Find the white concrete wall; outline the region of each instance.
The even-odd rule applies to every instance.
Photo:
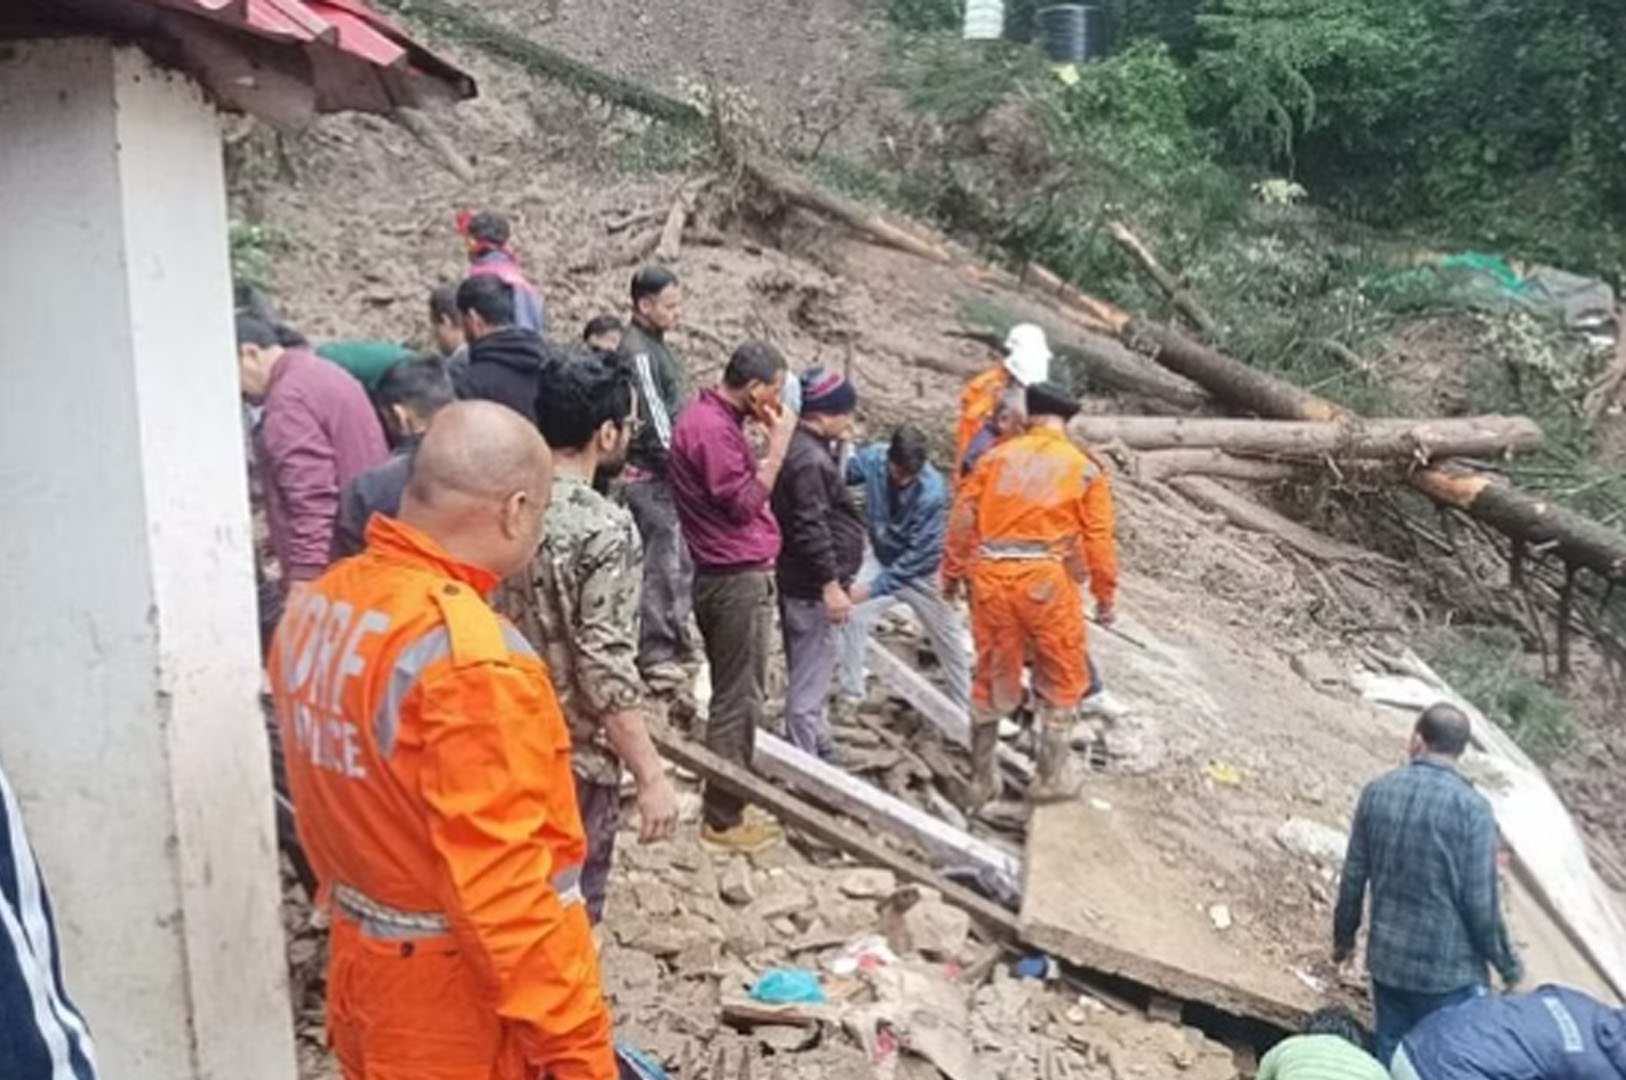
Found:
[[[0,54],[0,290],[8,315],[0,349],[0,759],[18,791],[56,906],[68,983],[92,1026],[105,1076],[126,1080],[289,1080],[294,1070],[280,923],[268,763],[257,703],[257,652],[249,529],[232,335],[224,187],[214,114],[188,79],[158,70],[139,52],[87,39],[7,44]]]

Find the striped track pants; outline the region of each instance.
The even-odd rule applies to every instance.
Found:
[[[8,1080],[94,1080],[97,1074],[92,1042],[84,1020],[69,999],[63,983],[60,956],[50,905],[34,854],[26,836],[18,803],[4,773],[0,770],[0,1076]]]

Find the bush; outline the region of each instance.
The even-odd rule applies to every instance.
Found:
[[[1439,631],[1423,644],[1428,660],[1453,687],[1514,739],[1538,764],[1547,765],[1573,745],[1575,737],[1571,708],[1562,696],[1527,671],[1525,654],[1515,633],[1503,628],[1466,627]]]

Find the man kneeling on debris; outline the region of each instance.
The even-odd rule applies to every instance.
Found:
[[[515,589],[520,625],[545,658],[570,730],[575,788],[588,846],[581,884],[590,917],[596,924],[602,913],[620,815],[620,777],[624,761],[637,782],[641,840],[649,842],[669,837],[677,821],[676,795],[646,728],[649,711],[637,666],[641,547],[631,514],[594,489],[594,476],[601,469],[612,474],[625,464],[634,423],[632,383],[616,362],[590,357],[544,370],[538,398],[539,426],[554,455],[554,486],[543,539],[527,582]]]
[[[897,602],[906,603],[920,620],[945,675],[950,699],[967,711],[970,706],[970,664],[961,614],[943,599],[938,582],[949,510],[949,488],[942,476],[928,461],[928,437],[919,428],[905,425],[895,431],[889,443],[876,443],[851,454],[845,472],[848,485],[862,486],[872,559],[867,557],[851,595],[855,605],[844,634],[839,686],[843,711],[852,713],[864,696],[863,674],[866,643],[876,620]]]
[[[301,840],[332,907],[327,1019],[333,1048],[348,1080],[433,1076],[439,1080],[609,1080],[617,1074],[592,935],[579,886],[585,846],[570,775],[569,737],[545,667],[515,628],[493,612],[484,598],[503,577],[527,567],[540,542],[551,482],[551,458],[542,437],[519,413],[490,402],[463,402],[440,410],[419,446],[397,519],[373,517],[363,554],[341,562],[292,596],[271,651],[269,674]]]
[[[1391,1064],[1393,1080],[1623,1080],[1626,1076],[1626,1010],[1609,1007],[1578,991],[1546,984],[1531,992],[1480,997],[1433,1013],[1405,1036]]]
[[[1113,621],[1117,574],[1110,489],[1104,469],[1069,440],[1064,428],[1079,406],[1061,386],[1040,382],[1027,390],[1028,431],[988,451],[963,486],[951,522],[944,568],[945,595],[955,601],[969,579],[971,587],[976,666],[973,687],[973,780],[970,800],[977,805],[997,794],[997,721],[1021,704],[1023,669],[1031,653],[1040,724],[1038,773],[1029,795],[1037,802],[1074,798],[1081,784],[1070,746],[1074,714],[1089,684],[1085,644],[1085,621],[1080,586],[1086,575],[1097,603],[1097,619],[1105,626]]]
[[[1388,1071],[1371,1055],[1371,1036],[1349,1010],[1339,1005],[1316,1010],[1309,1018],[1303,1033],[1287,1038],[1272,1048],[1260,1062],[1255,1080],[1389,1080]]]

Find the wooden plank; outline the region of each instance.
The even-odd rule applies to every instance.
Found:
[[[890,849],[852,825],[814,807],[792,793],[701,746],[672,733],[650,731],[661,756],[747,801],[757,804],[787,823],[863,862],[892,870],[899,878],[937,890],[945,902],[966,910],[993,940],[1014,944],[1019,934],[1016,915],[969,889],[945,880],[923,862]]]
[[[939,731],[947,740],[964,749],[969,749],[971,725],[970,715],[951,700],[927,678],[879,641],[872,637],[866,642],[866,658],[870,672],[882,681],[891,692],[906,702]],[[1025,780],[1031,780],[1033,769],[1032,761],[1001,742],[998,752],[999,763]]]
[[[909,841],[942,865],[970,863],[1007,879],[1013,891],[1020,886],[1021,858],[957,828],[931,814],[805,752],[769,732],[758,731],[753,763],[758,773],[794,786],[813,798],[871,826]]]

